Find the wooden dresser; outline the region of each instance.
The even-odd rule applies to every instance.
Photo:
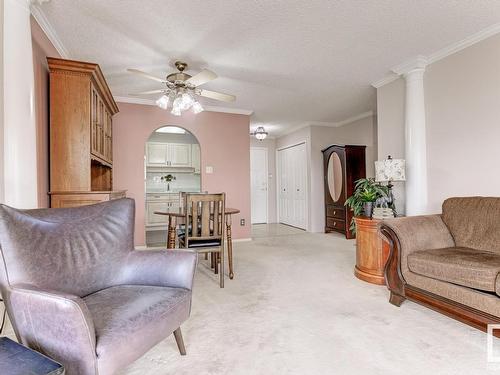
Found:
[[[349,229],[350,223],[353,215],[352,211],[344,206],[346,199],[353,194],[356,180],[366,177],[365,146],[349,145],[331,145],[323,150],[324,166],[325,221],[325,232],[336,231],[345,234],[347,239],[356,237]]]
[[[96,203],[125,196],[125,191],[113,191],[112,185],[112,117],[119,111],[101,71],[97,64],[53,58],[47,58],[50,72],[50,185],[51,207],[72,207]]]

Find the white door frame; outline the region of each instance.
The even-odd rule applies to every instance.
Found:
[[[268,156],[268,150],[266,147],[256,146],[251,146],[250,149],[250,153],[252,149],[264,150],[265,152],[265,166],[266,186],[266,195],[265,193],[266,199],[266,218],[265,223],[269,223],[269,176],[268,165],[269,161]],[[251,219],[251,214],[250,216],[250,221]]]
[[[306,215],[305,220],[305,230],[310,231],[309,224],[310,220],[309,219],[310,212],[309,211],[309,204],[310,196],[309,198],[310,185],[309,187],[310,179],[310,162],[307,156],[307,147],[308,143],[306,139],[299,141],[283,146],[276,149],[276,202],[277,222],[280,223],[280,212],[279,201],[280,203],[279,195],[281,190],[280,183],[280,156],[279,151],[283,151],[283,150],[304,144],[307,158],[306,163],[306,179],[305,184],[306,188],[305,203],[306,207],[305,208]]]

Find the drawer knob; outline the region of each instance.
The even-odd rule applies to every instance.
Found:
[[[333,226],[336,226],[337,223],[335,222],[334,221]]]
[[[334,215],[336,215],[336,211],[334,209],[333,214]]]

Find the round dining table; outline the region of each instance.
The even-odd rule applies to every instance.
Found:
[[[176,241],[176,237],[177,219],[184,219],[186,215],[185,209],[181,208],[173,208],[162,211],[154,211],[154,214],[168,216],[167,246],[167,249],[171,249],[175,248]],[[232,245],[232,235],[231,231],[232,221],[232,215],[240,213],[240,209],[226,207],[225,210],[226,234],[227,246],[229,269],[229,278],[232,279],[234,278],[233,262]]]

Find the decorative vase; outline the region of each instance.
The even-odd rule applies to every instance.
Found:
[[[373,202],[364,202],[363,205],[363,212],[364,216],[371,218],[373,209]]]

